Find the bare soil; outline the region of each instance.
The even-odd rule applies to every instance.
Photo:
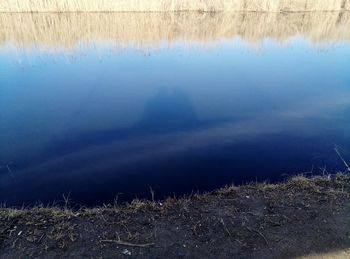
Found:
[[[295,177],[284,183],[276,184],[251,184],[238,187],[229,186],[210,193],[193,195],[185,198],[170,198],[164,201],[142,201],[136,200],[129,204],[104,206],[99,208],[83,208],[79,209],[38,207],[26,209],[0,208],[0,258],[293,258],[315,254],[346,250],[350,248],[350,175],[339,174],[335,176],[306,178],[301,176]]]

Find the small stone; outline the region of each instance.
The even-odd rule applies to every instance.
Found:
[[[131,253],[128,249],[124,249],[122,253],[122,254],[127,255],[129,255],[130,257]]]

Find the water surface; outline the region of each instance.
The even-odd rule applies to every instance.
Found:
[[[344,165],[334,149],[335,145],[346,160],[350,157],[350,13],[260,14],[223,13],[217,14],[1,14],[0,37],[0,201],[11,205],[32,204],[39,200],[46,203],[61,200],[64,192],[76,202],[89,205],[111,202],[119,194],[119,199],[126,200],[136,197],[150,197],[149,186],[155,191],[157,198],[213,189],[233,182],[237,184],[258,180],[276,181],[297,173],[345,170]]]

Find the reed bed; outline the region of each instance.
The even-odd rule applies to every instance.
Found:
[[[335,11],[350,10],[350,0],[214,0],[147,0],[143,1],[139,0],[2,0],[0,3],[0,12],[155,12],[159,11],[163,12],[172,11],[202,11],[206,12],[221,11],[248,11],[271,12],[277,12],[324,11]]]
[[[9,43],[19,47],[33,46],[73,48],[82,43],[91,43],[97,41],[107,41],[119,45],[135,44],[141,46],[153,47],[165,42],[171,44],[180,40],[191,44],[195,42],[208,43],[239,37],[248,42],[256,43],[268,38],[281,42],[286,42],[291,38],[299,35],[316,43],[350,41],[350,12],[334,12],[320,13],[316,12],[302,13],[242,13],[228,12],[211,14],[207,13],[189,12],[191,13],[61,13],[42,13],[24,14],[14,13],[0,14],[0,46]]]

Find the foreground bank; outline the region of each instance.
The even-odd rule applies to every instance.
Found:
[[[277,258],[290,258],[317,255],[328,253],[350,257],[350,175],[339,174],[335,176],[309,178],[295,177],[287,182],[275,185],[269,184],[254,184],[238,187],[230,186],[211,193],[194,195],[187,198],[170,198],[162,202],[134,200],[130,205],[113,205],[96,208],[73,210],[66,208],[48,208],[16,209],[4,208],[0,209],[0,258],[26,258],[30,257],[59,258],[67,257],[80,258],[114,258],[118,257],[159,258]]]

